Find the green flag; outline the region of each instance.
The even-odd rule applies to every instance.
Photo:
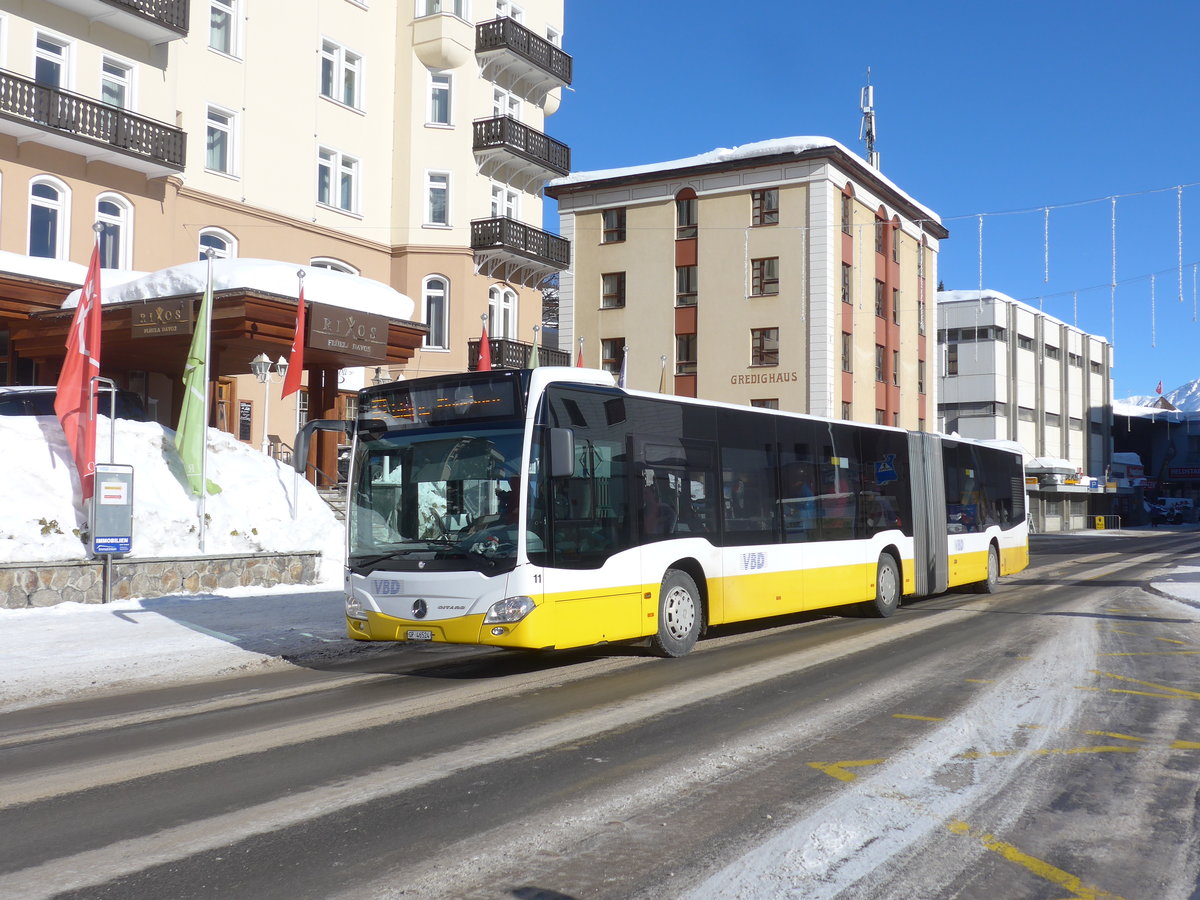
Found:
[[[218,493],[222,489],[206,478],[206,443],[208,396],[208,363],[212,302],[212,263],[210,259],[208,269],[208,277],[183,374],[184,393],[175,441],[193,495],[201,495],[201,485],[207,484],[207,494]]]

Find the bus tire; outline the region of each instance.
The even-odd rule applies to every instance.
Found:
[[[988,549],[987,576],[983,581],[977,582],[974,586],[975,592],[981,594],[991,594],[996,592],[999,583],[1000,571],[999,555],[995,544],[990,544]]]
[[[877,564],[876,593],[875,599],[861,604],[860,609],[863,614],[870,617],[883,618],[892,616],[900,606],[901,592],[901,581],[899,569],[894,557],[888,553],[882,553]]]
[[[703,609],[700,593],[693,578],[685,572],[677,569],[668,569],[664,575],[660,590],[657,633],[651,638],[651,647],[656,654],[665,657],[682,657],[692,649],[698,638],[703,624]]]

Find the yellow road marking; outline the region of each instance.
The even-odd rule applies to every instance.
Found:
[[[1187,642],[1181,640],[1165,638],[1166,637],[1155,637],[1154,639],[1162,642],[1175,643],[1173,644],[1183,645],[1187,643]]]
[[[1123,657],[1161,655],[1191,655],[1200,654],[1200,650],[1169,650],[1167,651],[1120,652],[1108,653],[1101,653],[1097,656],[1114,657]]]
[[[969,837],[977,841],[986,849],[996,853],[1005,859],[1018,865],[1037,876],[1069,891],[1076,897],[1086,900],[1121,900],[1120,896],[1090,885],[1084,884],[1079,878],[1056,867],[1045,861],[1025,853],[1010,843],[1003,841],[991,834],[971,827],[968,823],[955,820],[950,822],[946,826],[951,833],[958,836]]]
[[[893,714],[893,718],[933,722],[938,721],[944,721],[944,717],[935,717],[904,714]]]
[[[1177,695],[1158,693],[1143,691],[1137,691],[1129,689],[1105,688],[1099,688],[1084,686],[1076,686],[1077,690],[1097,692],[1106,692],[1122,694],[1128,694],[1169,699],[1178,699]]]
[[[1117,733],[1101,731],[1085,731],[1084,733],[1089,735],[1109,737],[1119,739],[1145,743],[1146,739],[1134,736]]]
[[[994,679],[966,679],[966,683],[989,684],[995,683]]]
[[[811,762],[808,765],[840,780],[851,782],[856,780],[858,776],[851,772],[845,771],[846,768],[852,768],[876,765],[886,762],[886,758],[867,760],[845,761],[833,763]]]
[[[1170,745],[1170,749],[1200,749],[1200,742],[1196,742],[1180,740],[1176,740]]]
[[[1200,700],[1200,693],[1196,692],[1140,680],[1107,672],[1095,672],[1105,677],[1121,681],[1129,682],[1147,687],[1154,688],[1155,690],[1164,692],[1169,695],[1180,696],[1192,699]]]

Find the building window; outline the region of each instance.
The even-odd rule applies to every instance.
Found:
[[[66,259],[68,254],[66,239],[66,223],[69,218],[69,189],[56,179],[43,178],[33,182],[30,189],[29,235],[28,256],[55,259]]]
[[[235,114],[229,111],[209,106],[207,112],[206,145],[206,168],[211,171],[232,175],[232,168]]]
[[[619,374],[624,354],[625,339],[621,337],[616,338],[602,339],[601,344],[602,368],[610,373]]]
[[[496,217],[506,217],[512,219],[519,219],[519,192],[510,186],[493,182],[491,189],[491,216]]]
[[[696,352],[696,334],[676,334],[676,363],[675,374],[680,375],[695,374],[697,365]]]
[[[1068,352],[1068,365],[1075,367],[1082,368],[1082,356],[1076,353]]]
[[[684,307],[696,305],[698,289],[698,266],[678,266],[676,269],[677,277],[676,306]]]
[[[917,245],[916,250],[917,272],[918,279],[925,279],[925,252],[924,247]]]
[[[427,202],[425,214],[425,224],[435,226],[449,226],[449,206],[450,172],[426,172],[426,184]]]
[[[750,406],[756,408],[775,410],[779,410],[779,402],[778,398],[771,398],[767,399],[750,399]]]
[[[893,385],[899,385],[900,357],[899,351],[893,350],[892,353],[892,360],[891,381]]]
[[[778,328],[751,329],[752,347],[751,366],[779,366]]]
[[[890,231],[891,245],[891,255],[893,262],[899,262],[899,257],[900,231],[898,225],[893,225]]]
[[[1092,360],[1094,361],[1089,361],[1089,366],[1091,374],[1099,375],[1103,374],[1103,367],[1101,362]]]
[[[66,42],[39,32],[35,39],[34,62],[34,79],[39,84],[55,88],[65,89],[70,87],[70,45]]]
[[[424,278],[422,290],[424,307],[424,321],[428,328],[428,332],[423,341],[423,348],[448,349],[449,283],[447,279],[439,275]]]
[[[512,19],[517,22],[522,22],[524,15],[523,9],[507,0],[497,0],[497,17],[507,17]]]
[[[1034,342],[1032,338],[1024,335],[1018,334],[1018,348],[1032,351],[1034,348]]]
[[[236,54],[237,0],[210,0],[209,47],[231,56]]]
[[[356,212],[358,208],[359,186],[359,160],[329,148],[318,148],[318,168],[317,201],[322,205],[339,209],[346,212]]]
[[[309,266],[313,268],[319,268],[355,276],[360,274],[358,269],[343,261],[331,258],[318,257],[310,260]]]
[[[925,386],[925,379],[926,373],[925,364],[925,360],[918,360],[918,393],[922,394],[926,393]]]
[[[321,58],[321,81],[320,92],[323,96],[354,108],[361,108],[362,57],[334,42],[325,39],[322,43]]]
[[[109,57],[104,57],[102,61],[101,86],[100,98],[103,103],[121,109],[131,109],[133,104],[132,96],[133,74],[133,66]]]
[[[502,118],[506,116],[520,120],[521,100],[517,95],[500,87],[494,87],[493,92],[493,116]]]
[[[882,383],[885,379],[884,365],[885,355],[885,348],[881,345],[875,345],[875,380]]]
[[[756,226],[778,224],[779,219],[778,188],[752,190],[752,224]]]
[[[126,200],[116,195],[102,195],[97,204],[97,220],[102,226],[99,236],[100,263],[103,268],[130,269],[131,227],[131,208]]]
[[[1018,421],[1035,422],[1036,420],[1036,411],[1032,408],[1020,406],[1018,408]]]
[[[950,344],[946,346],[946,376],[958,375],[958,344]]]
[[[547,27],[546,36],[547,41],[552,45],[556,47],[561,47],[562,43],[562,34],[552,27]]]
[[[229,233],[220,229],[211,228],[201,230],[199,240],[199,260],[207,259],[206,251],[211,249],[215,259],[228,259],[237,257],[237,243],[235,238]]]
[[[885,417],[885,410],[876,408],[875,413],[875,424],[880,425],[886,424]]]
[[[698,202],[696,197],[676,199],[677,228],[676,239],[696,238],[698,233]]]
[[[926,332],[926,303],[924,297],[918,297],[918,330],[919,334],[924,335]]]
[[[884,254],[884,246],[885,222],[881,219],[875,219],[875,252],[879,254]]]
[[[847,263],[843,263],[841,269],[841,291],[842,301],[846,303],[852,303],[852,266]]]
[[[853,337],[851,333],[841,332],[841,370],[848,373],[853,372]]]
[[[843,194],[841,200],[841,225],[843,233],[848,234],[852,234],[853,211],[853,198],[847,194]]]
[[[891,308],[891,318],[893,323],[898,325],[900,320],[899,315],[899,290],[893,287],[891,294],[892,303]]]
[[[751,296],[759,296],[774,295],[779,293],[778,274],[778,257],[751,259],[752,275]]]
[[[622,242],[626,240],[626,208],[617,208],[602,210],[602,243]]]
[[[517,295],[515,291],[507,287],[498,285],[489,289],[489,334],[502,339],[515,337],[517,324]]]
[[[884,300],[885,292],[884,282],[877,280],[875,282],[875,316],[882,318],[885,316]]]
[[[427,121],[428,124],[448,126],[452,124],[452,74],[430,72],[430,98]]]
[[[847,401],[843,401],[841,404],[841,418],[844,420],[852,420],[852,407],[851,403]]]
[[[467,18],[467,0],[417,0],[417,17],[446,13],[465,19]]]
[[[1061,419],[1060,414],[1057,413],[1045,412],[1045,425],[1048,427],[1059,427],[1061,423]]]
[[[617,308],[624,307],[626,302],[626,272],[602,274],[602,287],[601,308]]]
[[[1061,356],[1059,348],[1052,345],[1044,345],[1044,355],[1046,359],[1056,360],[1060,360]]]
[[[1068,417],[1068,426],[1070,430],[1079,431],[1083,431],[1083,422],[1081,418],[1073,417]]]

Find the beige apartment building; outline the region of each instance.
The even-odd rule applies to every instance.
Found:
[[[936,214],[912,199],[868,163],[832,139],[806,137],[771,140],[660,164],[578,173],[552,181],[546,192],[558,201],[561,234],[573,242],[574,260],[560,287],[560,332],[566,347],[582,344],[585,363],[618,372],[625,357],[628,387],[675,394],[925,430],[933,428],[935,373],[927,367],[934,351],[933,298],[939,242],[948,235]]]
[[[571,78],[572,58],[562,50],[563,0],[221,0],[0,0],[0,367],[0,384],[45,383],[57,373],[56,361],[34,349],[32,312],[52,309],[74,285],[31,274],[19,258],[87,263],[93,243],[92,223],[100,221],[103,266],[149,273],[198,259],[209,248],[220,258],[258,258],[326,268],[387,284],[415,302],[396,305],[405,338],[384,359],[338,360],[336,399],[327,383],[319,403],[267,401],[263,385],[248,374],[254,341],[226,349],[221,398],[250,411],[249,441],[257,446],[268,432],[290,436],[305,415],[345,414],[348,394],[366,379],[417,376],[469,369],[485,316],[502,358],[526,357],[541,316],[540,281],[569,264],[568,242],[540,230],[544,181],[570,172],[569,149],[543,132]],[[143,361],[104,357],[116,380],[149,396],[167,424],[178,405],[176,372],[147,372]],[[273,327],[247,325],[271,359],[287,352],[291,339],[277,309]]]

